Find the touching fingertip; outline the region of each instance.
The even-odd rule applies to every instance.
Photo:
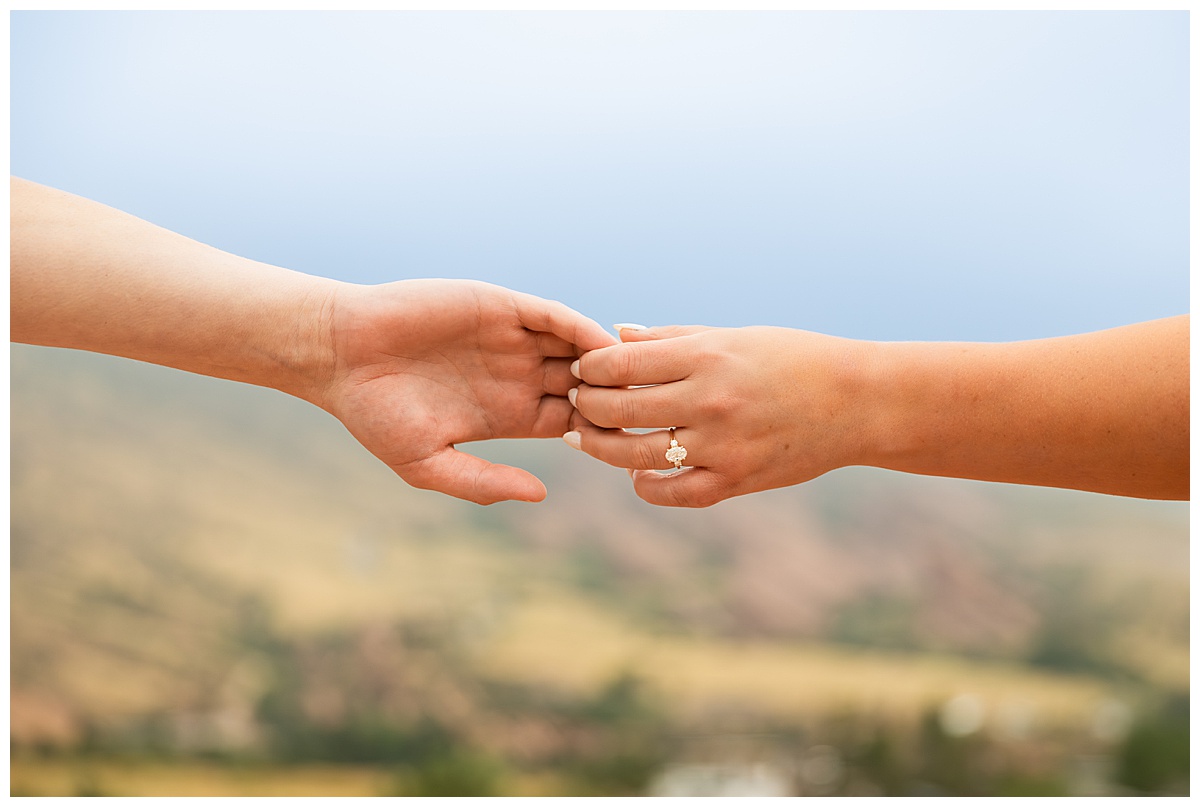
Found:
[[[578,379],[582,380],[580,373],[580,360],[575,360],[570,367],[570,371],[573,376]]]
[[[577,431],[569,431],[563,435],[563,439],[568,445],[577,450],[582,450],[581,445],[581,433]]]

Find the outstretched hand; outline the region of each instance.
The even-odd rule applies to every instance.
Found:
[[[498,438],[556,438],[567,430],[574,410],[566,396],[579,382],[570,372],[570,364],[584,352],[615,344],[616,339],[597,324],[564,305],[486,283],[461,280],[407,280],[375,286],[341,286],[333,296],[328,317],[335,365],[317,402],[341,420],[354,437],[412,486],[439,491],[481,504],[507,500],[540,501],[546,496],[545,486],[532,473],[510,466],[494,464],[455,449],[456,444]]]

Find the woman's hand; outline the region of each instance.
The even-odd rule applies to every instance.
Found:
[[[566,441],[607,463],[631,469],[637,494],[651,503],[704,507],[734,495],[799,483],[845,465],[869,465],[912,473],[1075,489],[1146,498],[1185,499],[1189,496],[1189,316],[1183,315],[1084,334],[1010,343],[863,342],[780,328],[623,330],[623,344],[584,354],[576,369],[585,382],[572,397],[580,415]],[[673,428],[690,470],[664,476],[650,469],[667,469],[668,433],[630,434],[621,428]]]
[[[324,389],[312,399],[340,419],[357,439],[412,486],[437,490],[482,504],[511,499],[540,502],[547,490],[537,478],[524,470],[495,464],[456,450],[454,444],[496,438],[559,437],[568,427],[574,411],[566,396],[577,383],[569,365],[586,351],[614,344],[616,340],[598,325],[564,305],[481,282],[457,280],[410,280],[375,286],[339,286],[328,309],[333,366]]]
[[[636,493],[651,504],[704,507],[733,496],[800,483],[840,466],[860,462],[865,414],[857,411],[862,367],[870,358],[872,344],[782,328],[715,329],[699,327],[665,327],[642,330],[622,329],[623,344],[586,353],[575,368],[584,383],[571,396],[580,416],[566,442],[611,465],[631,469]],[[675,467],[665,457],[670,438],[666,430],[637,435],[622,428],[672,428],[676,439],[687,450],[686,471],[665,475],[653,472]]]

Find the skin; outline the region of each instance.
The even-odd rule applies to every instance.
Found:
[[[228,254],[103,205],[14,177],[11,181],[11,335],[12,341],[101,352],[277,389],[320,406],[338,418],[360,442],[410,484],[483,504],[504,500],[541,501],[546,487],[525,470],[491,463],[456,450],[455,444],[495,438],[558,437],[576,415],[565,394],[578,383],[568,368],[584,352],[614,345],[616,340],[595,323],[563,305],[485,283],[456,280],[408,280],[374,286],[355,285],[307,275]]]
[[[637,495],[654,504],[700,508],[737,495],[797,484],[842,466],[865,465],[921,474],[1067,488],[1154,499],[1189,498],[1189,315],[1074,336],[1012,343],[874,343],[782,328],[714,329],[688,326],[621,331],[623,344],[588,352],[572,369],[585,381],[572,396],[580,416],[564,439],[592,456],[630,471]],[[670,440],[666,433],[633,434],[623,428],[672,428],[688,453],[685,470],[665,475],[654,471],[674,467],[663,457]]]

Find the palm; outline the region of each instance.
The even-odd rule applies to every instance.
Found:
[[[509,466],[495,465],[453,449],[456,444],[495,438],[556,437],[568,430],[572,408],[564,395],[579,382],[568,371],[571,361],[584,351],[614,341],[600,327],[565,307],[486,284],[463,281],[407,281],[363,289],[334,322],[339,366],[328,405],[361,443],[413,486],[433,488],[483,504],[505,499],[541,500],[545,487],[529,473]]]

